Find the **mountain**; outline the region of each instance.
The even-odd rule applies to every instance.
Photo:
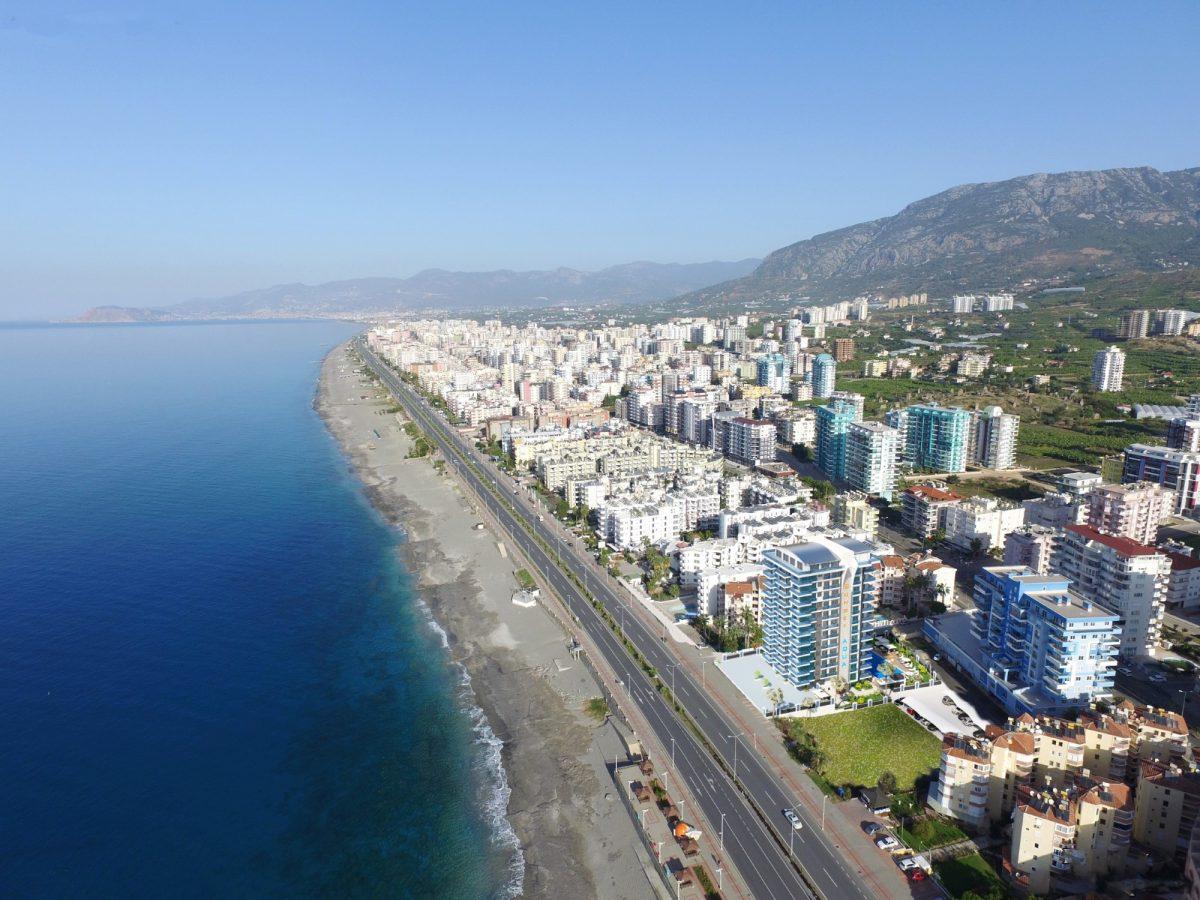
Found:
[[[707,288],[680,299],[683,309],[727,301],[746,301],[786,295],[831,298],[867,293],[951,292],[956,290],[1013,288],[1030,279],[1044,284],[1133,270],[1157,270],[1200,261],[1200,167],[1167,173],[1149,167],[1030,175],[999,182],[962,185],[911,204],[895,215],[821,234],[772,252],[751,274]]]
[[[629,263],[591,272],[562,268],[546,271],[455,272],[428,268],[409,278],[362,278],[311,285],[295,283],[254,290],[223,298],[192,300],[162,308],[146,309],[107,306],[91,309],[75,320],[91,322],[134,322],[228,318],[325,317],[420,310],[453,311],[607,303],[634,304],[669,298],[715,282],[735,278],[752,271],[761,260],[747,259],[736,262],[714,262],[691,264]]]

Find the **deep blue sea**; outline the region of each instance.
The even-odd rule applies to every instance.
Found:
[[[0,328],[0,896],[351,896],[502,897],[519,860],[494,816],[504,799],[493,742],[417,597],[394,552],[398,536],[372,509],[312,405],[321,358],[355,329],[343,323],[294,323]]]

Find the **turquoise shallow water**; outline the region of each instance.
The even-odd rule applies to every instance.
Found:
[[[395,557],[396,534],[373,512],[311,403],[324,353],[354,330],[341,322],[206,325],[0,328],[0,709],[5,731],[0,752],[0,894],[27,896],[502,896],[510,890],[516,857],[497,829],[496,749],[477,713],[464,705],[464,685]]]

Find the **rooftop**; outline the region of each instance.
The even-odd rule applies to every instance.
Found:
[[[1077,534],[1086,540],[1096,542],[1113,549],[1123,556],[1151,556],[1160,552],[1156,548],[1141,544],[1128,538],[1103,533],[1088,525],[1070,524],[1064,526],[1064,530]]]

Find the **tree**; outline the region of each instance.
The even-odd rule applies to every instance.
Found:
[[[897,786],[897,780],[895,775],[890,771],[884,771],[879,776],[877,780],[877,786],[880,791],[888,795],[895,793]]]
[[[979,538],[972,538],[969,545],[970,549],[970,555],[974,558],[979,556],[983,548],[983,541]]]

